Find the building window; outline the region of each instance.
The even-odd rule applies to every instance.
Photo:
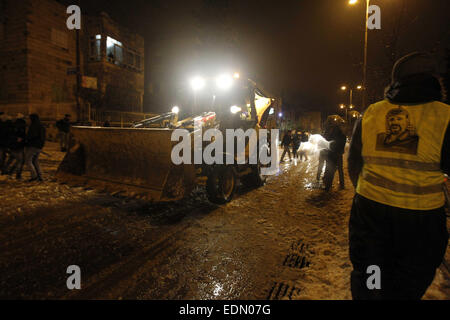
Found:
[[[106,43],[106,54],[108,62],[138,71],[141,71],[142,60],[140,55],[133,50],[129,48],[123,46],[122,43],[108,36]]]
[[[90,42],[90,60],[93,61],[100,61],[101,59],[101,35],[96,35],[95,37],[91,37]]]
[[[122,43],[108,36],[107,39],[107,57],[108,61],[115,64],[120,65],[123,63],[123,52]]]
[[[68,49],[68,37],[66,32],[62,31],[52,28],[51,31],[51,40],[53,44],[65,49]]]

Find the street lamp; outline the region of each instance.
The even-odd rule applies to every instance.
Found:
[[[366,80],[367,74],[367,61],[368,33],[368,24],[369,14],[370,0],[366,0],[366,13],[365,26],[364,47],[364,53],[363,74],[363,83],[361,88],[365,89],[367,84]],[[364,110],[366,106],[366,95],[364,91],[362,99],[362,109]],[[349,4],[351,5],[355,5],[358,1],[359,0],[349,0]]]
[[[362,90],[363,86],[359,85],[358,86],[354,87],[356,88],[350,87],[349,98],[349,104],[352,108],[353,106],[353,90]],[[347,86],[342,86],[341,89],[342,91],[346,91],[347,90]]]
[[[348,119],[348,108],[343,104],[341,104],[340,107],[341,110],[344,110],[345,108],[345,118],[347,122]]]

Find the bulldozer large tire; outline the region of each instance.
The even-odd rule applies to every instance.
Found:
[[[208,177],[206,188],[208,196],[209,201],[213,203],[220,204],[224,204],[232,200],[236,189],[237,183],[237,175],[234,167],[230,166],[217,166],[212,169],[210,174]]]
[[[242,184],[246,187],[251,188],[257,188],[262,186],[265,184],[267,177],[262,175],[261,174],[261,167],[258,163],[257,165],[252,165],[251,168],[252,172],[250,174],[243,176],[240,180]]]

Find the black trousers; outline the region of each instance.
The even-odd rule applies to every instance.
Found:
[[[444,208],[427,211],[417,211],[398,208],[385,205],[375,202],[356,194],[353,201],[349,226],[350,258],[353,265],[353,270],[351,274],[351,288],[353,299],[362,300],[380,299],[399,300],[420,300],[433,280],[436,270],[442,262],[448,242],[448,233],[446,225],[446,216]],[[367,268],[372,265],[379,266],[381,273],[381,289],[368,290],[367,280],[373,273],[367,273]]]
[[[324,176],[324,184],[326,190],[330,190],[333,182],[336,171],[337,170],[339,174],[339,179],[340,187],[344,189],[345,185],[343,167],[343,154],[337,154],[329,151],[326,155],[326,166]]]

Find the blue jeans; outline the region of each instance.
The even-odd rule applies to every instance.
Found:
[[[41,178],[42,174],[38,159],[40,154],[42,150],[34,147],[26,147],[25,150],[25,162],[31,173],[31,177],[32,179]]]
[[[11,150],[9,159],[8,160],[4,168],[4,170],[7,174],[11,174],[15,172],[16,172],[16,177],[19,178],[21,177],[23,167],[24,163],[24,152],[23,148],[18,150]]]

